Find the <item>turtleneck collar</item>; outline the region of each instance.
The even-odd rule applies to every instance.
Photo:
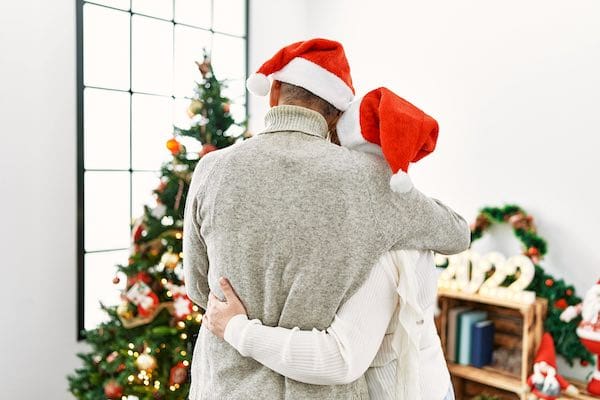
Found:
[[[260,133],[266,133],[282,131],[296,131],[322,138],[327,138],[328,134],[328,128],[326,120],[320,113],[304,107],[292,105],[280,105],[271,108],[267,113],[265,117],[265,121],[266,129]]]

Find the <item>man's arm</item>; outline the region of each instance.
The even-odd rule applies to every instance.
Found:
[[[206,310],[209,292],[208,279],[208,260],[206,246],[204,240],[200,234],[200,224],[197,217],[198,214],[196,194],[190,189],[186,203],[184,215],[183,240],[183,266],[185,285],[188,297],[202,308]]]
[[[427,196],[414,187],[405,193],[396,193],[391,191],[388,186],[384,186],[379,182],[378,192],[371,193],[373,219],[377,222],[380,231],[390,242],[391,250],[405,250],[409,249],[424,250],[430,250],[444,254],[454,254],[467,250],[470,244],[470,229],[463,217],[438,200]]]
[[[276,327],[263,326],[259,320],[248,320],[247,316],[239,311],[243,309],[233,290],[222,286],[223,291],[226,295],[227,301],[222,303],[211,296],[205,319],[208,329],[219,335],[224,333],[224,338],[244,356],[252,358],[278,373],[298,381],[310,384],[326,385],[345,384],[355,381],[367,370],[378,351],[398,301],[395,278],[387,265],[380,263],[374,267],[365,283],[341,306],[330,327],[323,331],[316,330],[306,331]],[[230,318],[224,323],[223,315],[228,313]],[[230,313],[230,309],[237,307],[238,313]],[[220,324],[224,332],[214,327]]]

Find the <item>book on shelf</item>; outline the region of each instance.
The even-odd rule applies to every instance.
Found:
[[[487,320],[473,324],[471,331],[471,350],[470,361],[471,365],[479,368],[492,363],[492,355],[493,351],[495,327],[492,321]]]
[[[471,309],[468,307],[456,307],[448,310],[447,331],[447,356],[448,361],[457,362],[458,358],[457,356],[458,329],[458,319],[460,315],[465,312]]]
[[[471,360],[471,355],[472,327],[475,323],[483,321],[487,319],[487,314],[485,311],[474,310],[461,313],[458,319],[458,359],[458,363],[464,365],[469,365]]]

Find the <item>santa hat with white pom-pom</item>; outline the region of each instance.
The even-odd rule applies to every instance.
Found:
[[[340,110],[344,111],[355,96],[350,73],[350,68],[342,46],[339,42],[320,38],[316,38],[291,44],[281,49],[248,78],[246,84],[249,91],[257,96],[265,96],[269,93],[271,84],[269,78],[302,87],[325,100]]]
[[[398,192],[409,192],[413,186],[407,173],[410,162],[415,162],[430,154],[435,148],[439,130],[437,121],[415,106],[386,88],[380,87],[353,101],[337,123],[337,132],[341,146],[356,150],[380,155],[385,158],[393,173],[390,182],[391,189]]]

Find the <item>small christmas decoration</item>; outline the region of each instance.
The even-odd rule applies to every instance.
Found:
[[[201,157],[209,153],[218,149],[217,147],[211,144],[207,144],[203,145],[202,149],[199,153],[199,154]]]
[[[140,280],[137,282],[128,290],[126,295],[129,300],[138,307],[138,314],[144,317],[149,315],[153,312],[155,308],[159,303],[158,297],[151,289],[147,284]]]
[[[593,373],[587,387],[588,392],[593,395],[600,396],[600,279],[596,284],[587,292],[582,303],[570,306],[561,314],[561,319],[568,323],[581,314],[581,321],[577,328],[577,333],[583,345],[591,352],[597,356],[596,365],[596,369]]]
[[[129,308],[129,304],[126,300],[117,307],[116,311],[118,316],[123,320],[128,320],[132,318],[133,314]]]
[[[141,353],[138,357],[135,362],[136,367],[141,371],[142,370],[150,372],[151,371],[155,369],[157,365],[157,361],[155,357],[151,355],[146,353]]]
[[[180,385],[187,381],[188,377],[188,370],[186,366],[183,362],[179,362],[171,368],[169,378],[169,385],[173,385],[178,384]]]
[[[178,155],[180,153],[181,149],[181,144],[174,138],[172,138],[167,141],[166,146],[169,151],[174,155]]]
[[[176,253],[170,252],[165,252],[161,258],[161,264],[166,268],[172,270],[177,266],[180,260],[180,256]]]
[[[193,99],[190,104],[187,110],[187,113],[190,119],[191,118],[195,115],[198,114],[203,110],[203,106],[204,106],[203,102],[197,99]]]
[[[534,372],[528,379],[527,383],[532,394],[527,398],[530,400],[538,399],[545,400],[553,400],[557,399],[562,391],[572,395],[578,393],[578,390],[561,376],[557,373],[556,356],[554,342],[550,334],[544,333],[534,361]]]
[[[105,385],[104,386],[104,393],[107,398],[112,400],[113,399],[120,399],[123,394],[123,388],[116,380],[112,379],[108,381],[107,381]]]

